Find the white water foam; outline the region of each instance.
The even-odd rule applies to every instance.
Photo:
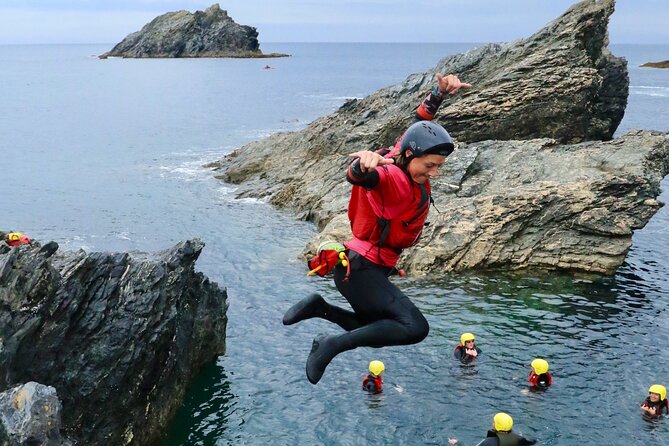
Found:
[[[224,148],[222,149],[211,149],[203,151],[197,151],[189,150],[178,152],[173,152],[166,155],[166,159],[156,168],[160,171],[160,177],[175,177],[186,182],[203,181],[210,180],[212,176],[211,169],[204,167],[205,165],[216,161],[220,159],[225,155],[232,152],[233,148]]]
[[[633,94],[649,96],[660,97],[669,97],[669,87],[651,86],[630,86],[630,93]]]
[[[261,204],[266,205],[268,200],[261,198],[248,197],[238,198],[236,197],[237,187],[221,184],[218,190],[221,201],[225,203],[238,203],[257,204]]]

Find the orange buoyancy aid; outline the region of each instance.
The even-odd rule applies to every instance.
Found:
[[[345,245],[375,263],[385,266],[394,267],[403,249],[407,248],[416,244],[422,232],[428,213],[431,201],[429,181],[422,185],[417,184],[400,168],[392,164],[376,167],[380,174],[388,177],[392,180],[381,182],[375,189],[369,190],[354,184],[349,203],[348,214],[354,238]],[[387,206],[388,202],[398,204]]]

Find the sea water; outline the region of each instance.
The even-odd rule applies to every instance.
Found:
[[[99,60],[96,56],[112,47],[97,45],[45,46],[0,46],[0,183],[3,187],[0,229],[19,230],[43,242],[56,239],[63,249],[128,251],[164,249],[185,238],[200,237],[207,243],[196,267],[229,291],[228,352],[204,370],[191,387],[185,402],[170,427],[166,445],[358,445],[441,445],[456,437],[462,445],[473,445],[483,438],[495,411],[506,411],[515,418],[515,430],[546,445],[669,445],[669,420],[645,422],[638,411],[651,383],[669,384],[669,324],[666,317],[669,300],[669,210],[661,209],[643,230],[636,231],[628,258],[613,277],[581,279],[564,274],[525,275],[462,273],[419,280],[404,278],[396,282],[426,315],[431,327],[430,336],[418,345],[377,349],[362,348],[337,356],[316,387],[306,381],[304,366],[314,335],[337,332],[340,328],[319,319],[288,327],[281,325],[282,312],[309,293],[317,291],[336,304],[346,305],[329,280],[305,278],[306,266],[297,258],[316,228],[257,200],[235,200],[235,187],[218,181],[204,166],[246,143],[277,132],[299,130],[318,117],[333,112],[348,98],[360,98],[434,66],[442,57],[474,48],[475,44],[263,44],[263,51],[292,54],[282,59],[215,59]],[[631,83],[627,110],[616,136],[634,128],[669,131],[669,70],[639,68],[641,63],[668,59],[669,45],[611,45],[612,53],[628,58]],[[555,384],[544,393],[527,392],[526,380],[530,361],[539,355],[550,362]],[[483,352],[474,365],[464,366],[452,360],[452,351],[462,332],[473,331]],[[369,360],[380,359],[386,364],[384,393],[370,397],[359,389]],[[668,201],[669,182],[664,180],[661,200]]]

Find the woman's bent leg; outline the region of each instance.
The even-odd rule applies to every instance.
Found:
[[[327,303],[320,295],[314,293],[292,306],[284,315],[282,321],[284,325],[291,325],[306,319],[313,318],[320,318],[325,319],[338,325],[345,330],[352,330],[362,326],[364,322],[359,319],[355,313]]]
[[[371,266],[352,271],[347,283],[337,282],[338,287],[352,306],[359,318],[370,321],[365,325],[343,334],[331,336],[320,336],[315,339],[307,363],[306,371],[309,381],[315,384],[319,381],[330,361],[339,353],[362,346],[377,347],[414,344],[423,340],[429,332],[429,326],[426,319],[410,299],[388,280],[383,269]]]

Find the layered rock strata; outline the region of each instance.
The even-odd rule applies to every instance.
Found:
[[[665,174],[666,137],[648,133],[634,134],[613,142],[578,145],[584,141],[610,140],[625,112],[629,83],[625,59],[612,56],[608,50],[607,22],[614,9],[614,0],[584,0],[529,38],[504,45],[489,45],[442,60],[432,71],[411,76],[402,83],[379,91],[361,100],[349,100],[335,113],[317,120],[300,132],[282,133],[248,144],[212,166],[221,180],[239,185],[239,197],[263,197],[275,205],[293,210],[327,231],[317,238],[322,241],[333,235],[343,241],[349,234],[345,212],[350,186],[343,180],[349,152],[390,146],[410,123],[415,109],[435,84],[435,73],[455,73],[475,86],[443,103],[437,119],[460,141],[459,148],[447,165],[462,167],[463,181],[451,182],[453,190],[436,187],[434,193],[437,203],[459,203],[459,211],[448,206],[449,212],[458,215],[458,229],[446,217],[431,224],[424,236],[420,252],[434,252],[422,261],[406,258],[411,270],[424,272],[471,268],[519,268],[546,267],[580,271],[611,272],[620,264],[630,244],[632,230],[642,227],[660,206],[654,201],[659,193],[659,181]],[[603,170],[593,169],[589,163],[597,150],[615,167],[615,177],[603,175],[610,164],[602,160]],[[470,204],[487,202],[506,202],[509,208],[486,211],[472,209]],[[565,176],[558,185],[550,172],[562,172],[564,164],[583,174],[578,177]],[[536,207],[546,209],[549,200],[553,217],[534,222]],[[529,238],[521,237],[516,226],[533,227],[536,235]],[[542,204],[519,198],[531,192],[533,199],[552,191]],[[637,152],[635,162],[644,163],[644,170],[627,161],[629,149]],[[469,185],[490,183],[486,178],[495,178],[495,190]],[[638,195],[650,201],[639,210],[635,208]],[[536,147],[549,147],[560,156],[548,156]],[[581,190],[584,195],[564,194],[571,187]],[[579,226],[599,229],[572,230],[576,216]],[[630,182],[627,189],[617,185],[622,177]],[[615,216],[608,225],[602,223],[603,215]],[[555,237],[571,247],[557,246]],[[513,225],[501,224],[508,219],[516,221]],[[506,163],[509,156],[519,165]],[[523,180],[519,183],[512,181],[514,175]],[[621,229],[613,229],[624,219]],[[625,204],[617,202],[624,194]],[[529,162],[521,172],[516,169]],[[536,242],[540,236],[546,245]]]

